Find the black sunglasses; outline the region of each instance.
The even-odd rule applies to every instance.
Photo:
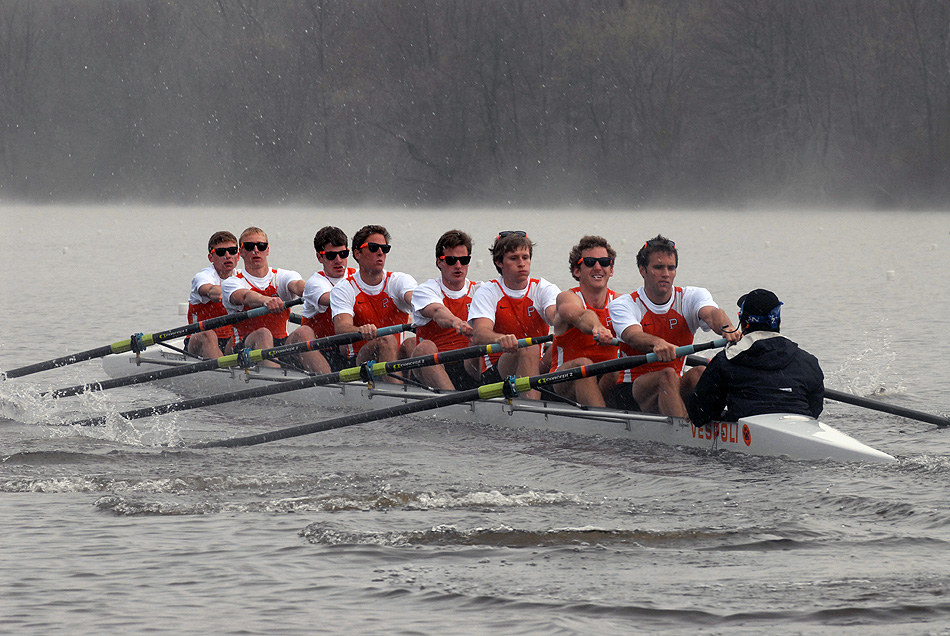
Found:
[[[256,247],[259,252],[263,252],[267,250],[268,246],[268,242],[245,242],[241,245],[245,251],[251,252]]]
[[[513,235],[522,237],[526,237],[526,231],[500,231],[495,241],[504,238],[510,235]]]
[[[448,266],[454,266],[457,262],[463,265],[467,265],[471,262],[471,257],[470,255],[458,257],[459,256],[452,256],[444,255],[439,257],[441,261],[442,259]]]
[[[577,260],[577,265],[583,264],[590,268],[594,267],[595,264],[598,263],[605,268],[612,266],[614,262],[614,259],[609,257],[583,257]]]
[[[210,252],[214,252],[218,257],[222,257],[226,254],[235,255],[238,253],[238,246],[232,246],[230,247],[221,247],[211,248]]]
[[[349,250],[331,251],[326,250],[317,252],[322,256],[331,261],[337,259],[335,258],[346,259],[349,255]]]
[[[373,242],[368,242],[361,245],[359,249],[368,248],[370,252],[374,253],[380,250],[385,254],[388,254],[390,251],[392,246],[388,244],[381,244]]]

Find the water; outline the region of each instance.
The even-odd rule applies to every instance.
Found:
[[[736,456],[562,434],[462,426],[439,420],[404,417],[250,448],[185,450],[175,445],[316,421],[329,414],[268,400],[78,430],[50,424],[170,401],[174,395],[148,385],[50,402],[35,396],[38,390],[102,378],[98,363],[89,362],[0,384],[0,633],[302,634],[680,634],[950,634],[950,572],[945,564],[950,530],[948,433],[934,426],[828,401],[826,422],[901,459],[899,465],[846,465]],[[797,212],[435,211],[335,209],[161,209],[133,208],[1,208],[7,255],[0,343],[0,368],[8,369],[183,324],[177,310],[193,274],[205,264],[204,243],[213,231],[259,225],[271,235],[273,265],[313,272],[312,234],[323,224],[336,223],[350,234],[364,223],[384,223],[394,236],[389,264],[422,280],[435,274],[433,244],[440,233],[456,225],[476,238],[473,277],[494,276],[486,249],[499,229],[527,229],[537,243],[533,272],[568,287],[567,251],[582,233],[602,233],[620,252],[613,289],[628,292],[640,282],[632,260],[643,240],[661,232],[676,241],[682,255],[678,283],[705,285],[729,312],[740,294],[759,286],[772,289],[783,299],[783,331],[821,360],[829,386],[948,416],[946,400],[950,216],[940,213]]]

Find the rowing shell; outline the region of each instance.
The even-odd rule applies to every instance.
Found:
[[[685,419],[595,407],[583,409],[563,402],[520,399],[491,399],[440,408],[435,416],[442,419],[506,427],[539,429],[660,443],[675,446],[725,450],[753,455],[782,456],[798,460],[821,460],[877,462],[896,462],[893,456],[868,446],[814,418],[789,414],[769,414],[744,418],[738,422],[724,422],[697,427]],[[425,389],[403,385],[378,383],[372,388],[364,383],[350,382],[281,393],[281,400],[329,409],[370,410],[433,397],[434,393]],[[233,368],[215,370],[164,380],[157,383],[188,398],[240,390],[273,383],[299,379],[303,375],[292,371],[264,368],[247,371]],[[103,358],[104,371],[111,377],[121,377],[158,368],[190,363],[182,355],[166,351],[151,351],[138,356],[111,356]]]

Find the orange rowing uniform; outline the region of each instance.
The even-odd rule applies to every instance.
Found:
[[[694,340],[694,335],[683,312],[683,288],[675,286],[673,301],[668,312],[661,314],[657,314],[650,311],[636,292],[630,294],[633,300],[641,310],[642,314],[640,324],[644,332],[658,337],[678,347],[692,344]],[[623,371],[618,378],[618,383],[632,382],[639,376],[666,368],[672,368],[681,376],[685,363],[685,357],[681,357],[668,362],[655,362],[639,366]],[[633,349],[625,343],[620,346],[621,353],[626,356],[642,355],[642,352]]]
[[[356,297],[353,308],[353,323],[356,327],[367,324],[374,324],[378,328],[408,323],[410,315],[397,307],[395,301],[388,293],[388,288],[392,272],[387,272],[382,291],[376,295],[371,295],[365,292],[355,280],[355,274],[347,275],[346,282],[353,286],[356,292]],[[357,353],[367,341],[359,341],[353,344]]]
[[[497,280],[492,280],[491,284],[497,285],[503,296],[497,303],[495,312],[494,331],[500,334],[513,334],[519,339],[542,336],[549,333],[550,328],[541,312],[535,307],[534,302],[530,295],[532,285],[536,286],[540,284],[540,280],[531,278],[522,298],[513,298],[507,295]],[[502,354],[498,353],[485,356],[482,361],[483,371],[495,365]]]
[[[417,336],[421,339],[430,340],[434,343],[439,351],[446,351],[459,349],[468,346],[469,342],[468,338],[452,329],[440,327],[433,319],[416,329]],[[442,292],[443,297],[442,302],[451,313],[463,321],[467,321],[473,291],[476,285],[475,281],[469,281],[469,286],[465,295],[458,298],[449,298]]]
[[[595,363],[618,358],[619,352],[619,345],[602,345],[595,341],[591,335],[584,333],[572,325],[565,333],[555,336],[553,341],[554,353],[551,359],[551,371],[555,371],[564,362],[581,358],[587,358]],[[601,323],[613,332],[613,328],[606,305],[602,308],[589,307],[584,299],[579,286],[570,290],[578,295],[586,308],[596,313]],[[607,304],[615,298],[615,292],[607,289]]]
[[[281,313],[269,313],[239,322],[234,325],[234,329],[238,342],[242,341],[257,329],[264,327],[268,329],[275,340],[287,337],[287,322],[290,316],[290,308],[285,308]],[[276,280],[277,269],[271,269],[272,276],[271,281],[265,289],[258,288],[241,272],[237,272],[235,276],[245,280],[253,291],[265,296],[275,297],[279,296],[277,287],[274,281]]]

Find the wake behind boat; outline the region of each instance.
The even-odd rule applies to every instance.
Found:
[[[559,401],[496,398],[446,406],[435,412],[439,418],[504,427],[540,429],[714,450],[725,450],[753,455],[786,457],[797,460],[818,460],[882,462],[896,462],[893,456],[868,446],[818,420],[800,415],[782,414],[759,415],[734,422],[723,422],[697,427],[686,419],[603,408],[581,408]],[[286,392],[281,397],[288,402],[348,411],[366,411],[433,398],[438,393],[421,388],[394,384],[369,385],[363,382],[348,382]],[[162,380],[160,384],[185,397],[196,397],[297,380],[305,375],[285,369],[255,368],[249,370],[230,368]],[[108,356],[102,359],[104,370],[110,377],[117,378],[152,370],[191,364],[183,355],[167,351],[151,351],[138,355]]]

